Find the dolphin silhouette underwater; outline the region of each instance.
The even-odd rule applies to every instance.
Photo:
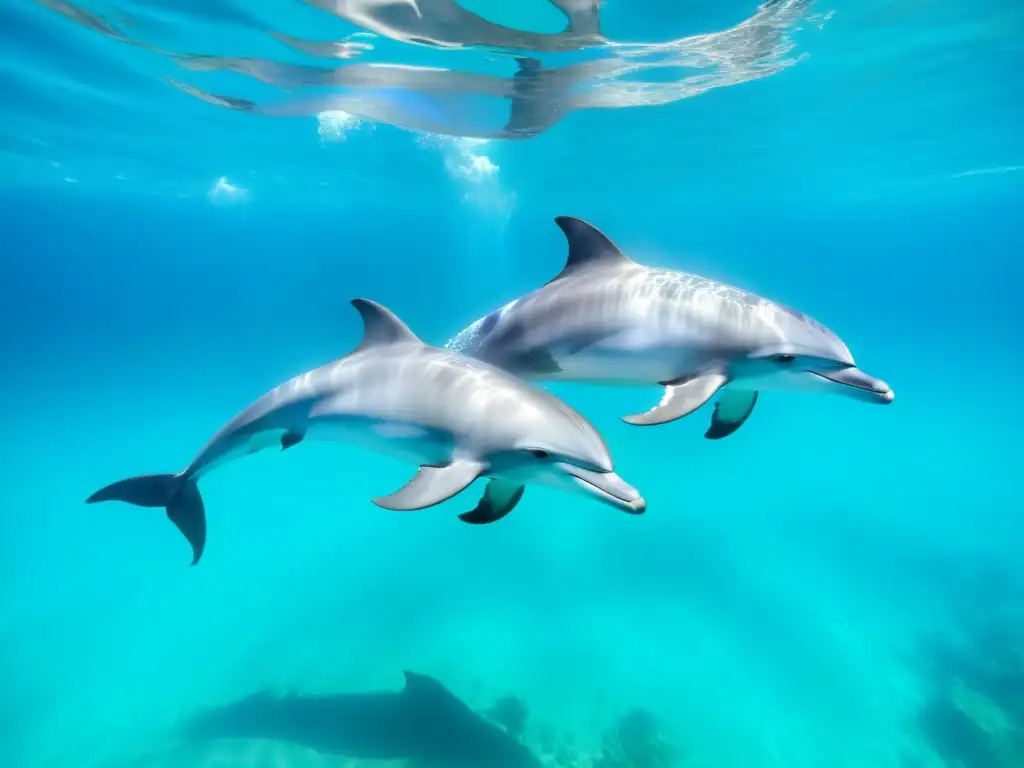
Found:
[[[386,307],[362,298],[351,302],[363,317],[364,337],[354,351],[338,360],[295,377],[268,392],[222,427],[184,470],[176,474],[141,475],[116,482],[89,496],[87,503],[116,500],[146,507],[162,507],[192,546],[194,566],[204,552],[206,537],[205,509],[196,482],[212,470],[232,460],[272,446],[289,449],[308,437],[349,442],[420,466],[407,485],[390,495],[372,499],[377,505],[390,510],[416,510],[436,505],[462,492],[479,477],[490,477],[478,506],[458,517],[471,525],[491,523],[507,515],[518,503],[528,481],[588,495],[634,515],[645,512],[645,503],[637,491],[614,473],[612,457],[602,437],[588,420],[556,397],[488,364],[424,343]]]
[[[417,768],[541,768],[538,760],[519,740],[472,710],[433,677],[405,671],[405,687],[400,691],[308,696],[293,695],[275,696],[267,691],[200,714],[185,723],[182,734],[191,741],[214,739],[266,739],[295,743],[325,753],[366,760],[406,760]]]
[[[578,218],[563,216],[554,219],[567,238],[569,251],[564,269],[547,284],[479,319],[447,342],[446,347],[488,362],[528,380],[574,380],[619,385],[659,385],[665,388],[662,400],[647,412],[624,417],[625,422],[636,425],[662,424],[688,415],[719,394],[706,437],[717,440],[735,432],[751,414],[760,390],[814,390],[832,392],[870,403],[889,404],[895,397],[888,384],[859,370],[847,346],[835,333],[807,315],[741,289],[685,272],[649,268],[633,261],[597,228]]]

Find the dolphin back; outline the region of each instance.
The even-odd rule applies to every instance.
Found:
[[[540,768],[536,758],[519,741],[472,710],[433,677],[406,672],[406,686],[399,692],[375,692],[317,696],[277,696],[269,692],[258,693],[236,702],[204,711],[188,721],[182,730],[192,740],[227,739],[265,739],[295,743],[327,753],[367,760],[409,760],[418,765],[460,768]]]
[[[228,739],[258,739],[290,742],[324,752],[363,759],[394,760],[408,758],[415,748],[398,726],[403,720],[399,696],[395,694],[347,694],[328,696],[277,696],[269,692],[261,692],[236,702],[208,710],[196,716],[185,725],[184,734],[193,740]]]

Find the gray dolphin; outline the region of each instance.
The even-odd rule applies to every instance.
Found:
[[[615,474],[611,455],[601,435],[583,416],[550,394],[492,366],[422,342],[391,311],[367,299],[352,300],[364,323],[364,337],[355,350],[341,359],[298,376],[273,389],[224,425],[181,473],[138,476],[116,482],[94,493],[86,502],[117,500],[148,507],[165,507],[168,516],[190,542],[195,566],[204,551],[206,535],[205,510],[196,482],[212,470],[232,460],[274,445],[286,450],[308,437],[349,442],[419,465],[419,470],[404,487],[373,502],[391,510],[414,510],[436,505],[463,491],[480,476],[491,478],[476,509],[459,516],[465,522],[484,525],[504,517],[518,504],[527,481],[583,493],[635,515],[646,511],[640,494]]]
[[[568,239],[569,255],[563,271],[547,284],[478,320],[448,342],[447,347],[488,362],[527,379],[560,379],[628,385],[662,385],[665,389],[661,402],[645,413],[624,417],[625,422],[637,425],[661,424],[686,416],[720,393],[706,438],[719,439],[736,431],[752,412],[760,390],[818,390],[838,393],[870,403],[889,404],[895,396],[887,384],[857,369],[849,349],[835,333],[803,313],[732,286],[687,273],[645,267],[629,259],[607,236],[583,220],[562,216],[555,220]]]
[[[541,763],[518,739],[471,709],[434,677],[405,671],[405,685],[401,690],[325,695],[296,695],[276,696],[267,691],[202,713],[187,722],[184,733],[194,741],[225,738],[270,739],[300,744],[324,753],[376,761],[409,760],[409,765],[452,768],[539,768]]]
[[[362,120],[387,123],[403,129],[448,136],[496,140],[525,140],[537,137],[577,110],[614,109],[670,104],[717,88],[766,77],[796,62],[783,54],[793,46],[787,36],[812,7],[815,0],[766,0],[751,17],[727,29],[663,42],[627,43],[608,40],[600,34],[600,12],[603,0],[548,0],[566,16],[567,28],[561,33],[527,33],[489,22],[452,0],[304,0],[370,31],[357,32],[340,41],[307,41],[274,31],[268,33],[295,49],[315,57],[349,59],[374,46],[354,37],[378,34],[400,41],[443,47],[488,46],[498,50],[571,51],[597,46],[609,55],[552,68],[533,58],[517,57],[518,70],[511,78],[482,73],[378,61],[327,67],[257,58],[171,52],[127,33],[102,16],[65,0],[38,0],[49,9],[90,30],[168,58],[190,71],[232,71],[286,91],[310,87],[332,89],[315,95],[291,95],[277,102],[259,102],[222,93],[209,92],[165,75],[171,85],[200,100],[227,109],[277,118],[311,116],[328,111],[343,111]],[[186,13],[253,26],[255,20],[223,6],[192,1]],[[508,100],[509,116],[503,127],[490,124],[495,99]],[[690,71],[682,78],[660,76],[651,70]],[[117,15],[137,29],[140,20],[117,11]]]
[[[307,4],[327,12],[369,31],[399,42],[446,48],[483,48],[562,52],[570,52],[604,43],[605,39],[600,30],[600,7],[604,0],[549,0],[566,17],[566,26],[561,32],[541,33],[515,29],[491,22],[453,0],[302,0]],[[313,50],[321,55],[325,52],[322,44]],[[286,37],[281,40],[287,43],[295,39]]]

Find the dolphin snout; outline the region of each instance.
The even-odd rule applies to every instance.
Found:
[[[593,496],[599,501],[631,514],[638,515],[646,511],[646,502],[637,490],[623,480],[614,471],[602,472],[591,471],[578,466],[565,463],[559,466],[569,476],[579,489]]]
[[[894,399],[894,393],[887,383],[871,376],[855,367],[849,367],[837,371],[819,372],[811,372],[819,377],[843,387],[842,394],[870,403],[881,404],[891,404]]]

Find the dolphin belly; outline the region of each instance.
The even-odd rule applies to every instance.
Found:
[[[595,381],[614,386],[648,386],[677,379],[699,366],[698,357],[687,349],[669,345],[655,345],[640,347],[617,344],[614,339],[607,343],[602,343],[563,357],[555,356],[562,372],[551,378],[585,381]]]
[[[451,461],[455,446],[455,440],[452,434],[446,431],[409,422],[352,415],[333,415],[311,419],[308,428],[308,437],[320,441],[343,442],[405,462],[421,465],[436,465]]]

